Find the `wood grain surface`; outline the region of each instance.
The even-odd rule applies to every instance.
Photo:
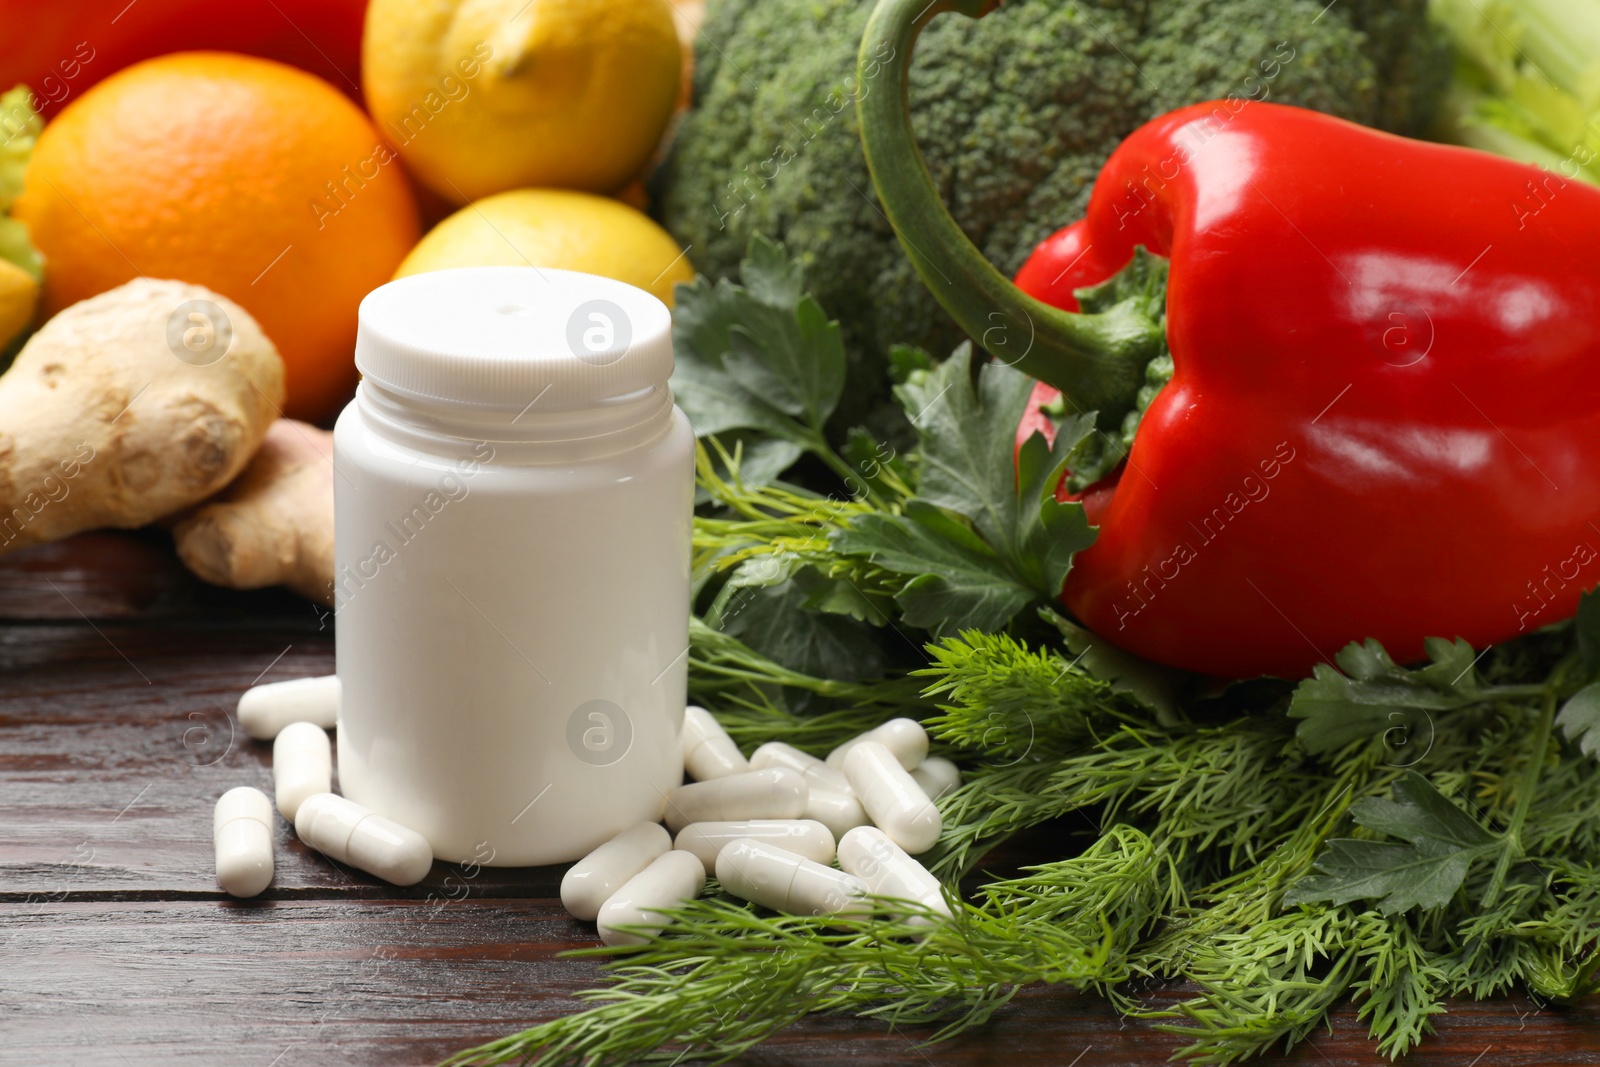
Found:
[[[575,994],[598,980],[593,962],[556,958],[564,949],[595,944],[593,926],[569,918],[554,899],[562,870],[436,867],[422,884],[400,890],[322,859],[279,823],[275,883],[257,902],[235,902],[219,891],[213,877],[210,811],[219,793],[244,783],[270,790],[270,747],[238,732],[231,712],[242,689],[255,682],[332,672],[331,620],[306,602],[275,592],[240,594],[205,588],[183,571],[160,532],[94,534],[0,558],[0,1064],[208,1065],[289,1067],[430,1065],[453,1051],[577,1008]],[[787,1031],[738,1062],[755,1065],[1154,1065],[1166,1062],[1181,1042],[1120,1016],[1098,998],[1030,988],[986,1027],[944,1044],[918,1047],[926,1032],[890,1032],[878,1023],[850,1018],[815,1019]],[[1421,1067],[1600,1065],[1600,1002],[1559,1010],[1512,999],[1453,1005],[1434,1038],[1406,1062]],[[1290,1054],[1254,1061],[1368,1067],[1381,1064],[1352,1008],[1344,1007],[1325,1031]],[[1150,991],[1157,1004],[1180,1000],[1182,988]]]

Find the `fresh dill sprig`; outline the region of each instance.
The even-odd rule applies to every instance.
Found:
[[[1044,981],[1078,988],[1111,987],[1129,975],[1126,953],[1159,917],[1172,892],[1171,872],[1142,833],[1118,826],[1078,856],[1029,869],[1024,877],[986,885],[975,903],[957,903],[954,919],[919,928],[895,921],[769,915],[726,899],[706,898],[674,910],[668,933],[634,950],[586,950],[583,954],[617,956],[608,967],[610,985],[582,995],[593,1007],[451,1057],[452,1067],[523,1062],[545,1066],[673,1060],[688,1052],[715,1060],[731,1058],[805,1014],[845,1012],[875,1017],[893,1026],[940,1024],[934,1039],[946,1038],[987,1021],[1021,986]]]
[[[1404,722],[1409,735],[1342,735],[1315,720],[1347,714],[1330,675],[1301,686],[1298,718],[1284,706],[1217,721],[1184,717],[1158,725],[1135,701],[1077,668],[1063,649],[1035,648],[1011,635],[964,632],[928,646],[927,665],[910,677],[850,683],[797,675],[698,623],[694,631],[692,682],[745,746],[782,736],[818,753],[854,732],[901,713],[920,718],[965,766],[966,783],[940,801],[945,833],[923,862],[950,885],[973,874],[991,847],[1023,829],[1067,818],[1065,839],[1091,842],[1080,855],[979,885],[972,903],[918,957],[933,987],[920,987],[894,968],[903,950],[886,927],[872,926],[887,972],[864,976],[851,962],[863,946],[821,923],[764,916],[723,904],[693,913],[642,957],[624,957],[616,966],[618,1000],[587,1024],[557,1020],[516,1046],[526,1052],[572,1027],[593,1027],[566,1046],[609,1064],[647,1058],[642,1037],[626,1050],[609,1019],[645,995],[652,1018],[688,1003],[738,1002],[741,1012],[668,1037],[652,1022],[649,1033],[679,1055],[730,1056],[803,1013],[838,1010],[939,1026],[942,1037],[1000,1009],[1016,987],[1003,983],[983,992],[943,954],[965,939],[968,952],[1009,960],[1008,981],[1058,981],[1100,991],[1131,1015],[1187,1037],[1184,1059],[1222,1065],[1306,1038],[1342,999],[1353,998],[1381,1053],[1401,1056],[1427,1037],[1447,998],[1495,996],[1520,988],[1533,997],[1571,999],[1600,986],[1600,777],[1574,744],[1563,752],[1547,729],[1550,687],[1496,674],[1492,685],[1461,678],[1463,689]],[[1333,838],[1353,830],[1352,808],[1381,799],[1411,774],[1420,774],[1502,845],[1509,862],[1473,868],[1454,902],[1439,909],[1388,914],[1360,904],[1284,904]],[[1030,936],[1031,912],[1093,864],[1106,885],[1121,862],[1150,907],[1100,940],[1097,970],[1082,970],[1090,941],[1080,913],[1067,968],[1054,971],[1005,947]],[[828,987],[788,986],[800,1000],[739,999],[712,974],[757,950],[794,954],[796,938],[808,938],[802,957]],[[1174,1008],[1145,1009],[1127,980],[1187,981],[1200,992]],[[1396,694],[1428,687],[1393,667]],[[796,710],[783,694],[808,693],[819,703]]]
[[[780,740],[820,755],[845,741],[894,717],[923,718],[934,706],[921,695],[922,683],[904,676],[861,682],[819,678],[786,668],[697,618],[690,619],[690,700],[713,709],[729,734],[747,750],[765,741]],[[807,702],[803,713],[793,709],[798,696]]]
[[[968,774],[966,782],[938,802],[944,826],[940,839],[931,851],[918,858],[932,873],[945,878],[963,876],[971,871],[991,847],[1019,831],[1071,814],[1078,806],[1073,799],[1057,796],[1051,785],[1058,764],[1027,762],[1018,764],[981,766]],[[1087,829],[1098,830],[1098,824],[1088,820]]]
[[[1119,699],[1111,685],[1096,679],[1050,649],[1031,650],[1011,635],[968,630],[929,647],[932,664],[914,675],[934,679],[925,691],[928,698],[945,698],[940,714],[928,720],[927,727],[935,736],[960,748],[983,750],[991,759],[1038,759],[1077,751],[1098,732],[1136,724],[1147,718],[1141,710]]]
[[[980,885],[952,920],[917,934],[892,922],[777,916],[721,898],[694,902],[681,909],[663,937],[608,964],[608,984],[585,995],[589,1008],[462,1054],[451,1063],[612,1064],[735,1056],[806,1013],[848,1012],[899,1025],[932,1026],[940,1039],[994,1016],[1023,983],[1058,983],[1107,995],[1130,1015],[1188,1038],[1180,1055],[1193,1063],[1226,1064],[1305,1039],[1343,999],[1353,998],[1381,1053],[1401,1056],[1425,1038],[1449,997],[1487,997],[1520,988],[1533,997],[1573,999],[1600,986],[1600,848],[1582,816],[1600,816],[1600,787],[1592,760],[1537,727],[1550,706],[1530,689],[1437,711],[1426,753],[1372,739],[1313,756],[1282,707],[1234,719],[1144,723],[1115,694],[1093,703],[1093,678],[1058,687],[1069,659],[1013,638],[962,634],[934,645],[919,675],[863,683],[821,679],[786,670],[711,628],[695,624],[691,684],[745,745],[784,735],[818,753],[858,728],[901,713],[924,718],[967,768],[967,782],[940,802],[946,831],[924,862],[951,886],[980,866],[987,848],[1019,830],[1064,817],[1083,850]],[[1492,863],[1474,869],[1453,899],[1440,908],[1384,914],[1368,903],[1284,905],[1333,837],[1352,832],[1352,808],[1383,798],[1410,774],[1421,774],[1481,827],[1517,846],[1499,883]],[[1175,1007],[1144,1007],[1129,982],[1138,979],[1186,981],[1199,992]],[[1016,725],[1038,723],[1032,747],[1018,744]],[[982,730],[988,709],[1000,709],[1001,731]],[[821,702],[798,710],[784,701],[794,692]]]

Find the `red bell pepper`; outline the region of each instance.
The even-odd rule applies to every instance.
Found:
[[[95,83],[129,65],[165,53],[198,49],[233,51],[281,61],[320,76],[359,102],[360,43],[367,0],[46,0],[5,4],[5,33],[0,38],[0,90],[21,83],[31,87],[41,112],[47,117]]]
[[[1376,637],[1401,661],[1419,658],[1426,636],[1463,637],[1480,648],[1572,615],[1580,593],[1600,580],[1600,189],[1469,149],[1411,141],[1296,108],[1232,99],[1186,107],[1139,128],[1113,153],[1094,186],[1085,218],[1042,244],[1011,285],[986,262],[945,212],[917,151],[905,108],[904,79],[917,33],[939,11],[984,15],[992,0],[881,0],[862,48],[896,57],[884,71],[902,90],[861,96],[863,141],[883,208],[935,296],[994,357],[1018,365],[1112,427],[1122,423],[1151,345],[1129,317],[1075,314],[1074,290],[1107,279],[1141,246],[1170,261],[1165,333],[1175,372],[1144,412],[1124,465],[1083,497],[1099,539],[1076,558],[1062,595],[1071,612],[1105,639],[1156,661],[1222,676],[1299,675],[1352,640]],[[1035,409],[1022,430],[1042,429]]]

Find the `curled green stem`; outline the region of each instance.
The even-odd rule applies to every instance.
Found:
[[[874,184],[885,213],[914,266],[936,298],[966,332],[992,356],[1062,390],[1082,411],[1098,410],[1102,427],[1120,425],[1125,414],[1135,408],[1148,363],[1163,351],[1163,326],[1135,307],[1120,304],[1095,314],[1069,313],[1026,295],[989,263],[945,209],[918,149],[908,110],[907,87],[913,48],[923,28],[935,15],[952,10],[977,19],[998,6],[998,0],[879,0],[868,24],[858,58],[858,84],[884,78],[889,91],[861,92],[857,99],[863,144]]]

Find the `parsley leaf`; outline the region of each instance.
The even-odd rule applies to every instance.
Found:
[[[782,246],[756,235],[741,269],[742,286],[723,278],[714,283],[703,276],[678,288],[673,327],[676,364],[671,383],[677,401],[700,436],[755,430],[787,444],[768,448],[767,462],[743,467],[740,474],[751,484],[768,484],[803,451],[819,455],[826,462],[837,462],[821,431],[840,400],[845,385],[846,359],[838,326],[805,291],[800,265],[788,259]]]
[[[834,536],[833,543],[840,552],[863,556],[881,568],[912,577],[895,596],[905,622],[940,635],[977,627],[990,632],[1001,628],[1037,595],[1014,578],[989,546],[961,521],[924,503],[912,501],[902,515],[875,513],[855,518],[850,527]]]
[[[1430,638],[1424,644],[1431,663],[1415,671],[1397,666],[1377,640],[1349,644],[1335,656],[1339,671],[1325,664],[1316,665],[1313,677],[1297,686],[1287,714],[1301,721],[1295,733],[1308,752],[1315,755],[1334,753],[1353,743],[1378,738],[1394,749],[1414,744],[1431,747],[1435,725],[1431,712],[1451,710],[1479,702],[1484,697],[1474,668],[1475,654],[1467,642]]]
[[[1568,740],[1577,743],[1585,755],[1600,759],[1600,681],[1581,688],[1565,702],[1555,720]]]
[[[914,371],[895,392],[918,434],[920,462],[915,498],[900,513],[880,512],[858,517],[831,538],[835,549],[909,578],[896,597],[908,623],[942,635],[970,628],[997,630],[1034,600],[1055,601],[1075,553],[1091,545],[1095,535],[1078,503],[1058,503],[1053,492],[1076,448],[1095,432],[1092,414],[1065,421],[1052,444],[1036,434],[1016,453],[1014,435],[1032,389],[1032,380],[1009,366],[984,362],[974,374],[972,347],[967,343],[936,368]]]
[[[1394,784],[1394,800],[1369,798],[1352,805],[1351,816],[1360,826],[1403,840],[1406,844],[1350,839],[1331,840],[1313,865],[1322,873],[1305,876],[1286,895],[1285,904],[1324,902],[1342,904],[1357,900],[1376,900],[1379,912],[1392,914],[1418,907],[1426,910],[1441,907],[1462,887],[1472,862],[1500,851],[1505,843],[1437,791],[1427,779],[1412,770]]]
[[[840,602],[840,586],[809,567],[780,564],[765,559],[739,567],[706,614],[706,622],[784,667],[806,674],[855,681],[882,676],[885,664],[881,648],[871,635],[871,627],[859,620],[876,611],[864,598],[848,607]]]

